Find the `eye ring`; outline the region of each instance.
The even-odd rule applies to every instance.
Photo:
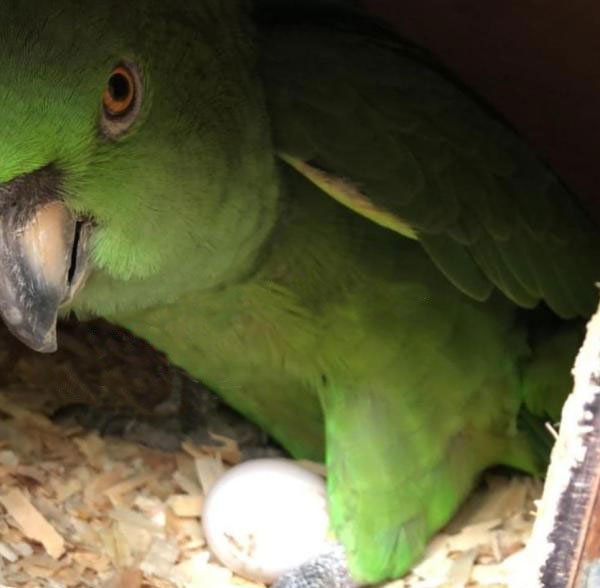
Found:
[[[133,104],[135,99],[136,90],[134,77],[127,67],[120,65],[113,70],[107,82],[104,90],[102,99],[104,108],[107,114],[111,116],[120,116],[124,115],[129,111]]]
[[[102,107],[100,123],[100,129],[107,138],[114,139],[126,132],[136,120],[140,112],[143,94],[142,80],[137,66],[132,61],[120,61],[112,70],[106,80],[102,95]]]

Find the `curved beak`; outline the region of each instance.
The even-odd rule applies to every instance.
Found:
[[[60,199],[60,176],[52,165],[16,178],[0,186],[0,314],[10,331],[32,349],[42,352],[56,351],[56,326],[59,307],[69,301],[83,282],[87,273],[87,237],[90,225],[77,220]]]

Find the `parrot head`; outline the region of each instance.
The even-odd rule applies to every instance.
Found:
[[[129,3],[61,0],[47,3],[29,0],[3,2],[0,7],[0,237],[0,314],[11,331],[33,349],[47,352],[56,349],[55,325],[60,308],[108,316],[159,303],[168,303],[187,290],[216,287],[246,271],[272,223],[276,206],[275,190],[261,189],[266,175],[274,171],[261,91],[255,77],[256,59],[240,5],[207,0],[187,8],[185,2],[138,1]]]

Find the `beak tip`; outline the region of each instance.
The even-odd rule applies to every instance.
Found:
[[[35,348],[36,351],[43,353],[54,353],[57,349],[57,345],[56,326],[48,332],[40,342],[38,347]]]
[[[44,334],[40,336],[35,336],[35,334],[28,330],[10,329],[13,333],[21,342],[34,351],[42,353],[54,353],[57,349],[57,343],[56,326],[54,326]]]
[[[41,353],[53,353],[57,351],[57,343],[55,338],[53,341],[45,342],[38,348],[34,350]]]

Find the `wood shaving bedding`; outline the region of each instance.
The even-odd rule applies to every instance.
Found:
[[[207,547],[199,520],[205,493],[225,470],[240,459],[236,443],[227,438],[223,455],[213,447],[198,447],[185,443],[180,452],[166,453],[77,429],[57,426],[42,415],[19,407],[0,396],[0,411],[3,416],[0,437],[0,586],[42,588],[96,587],[101,588],[259,588],[263,586],[237,577],[214,560]],[[423,559],[407,578],[387,584],[386,588],[495,587],[508,586],[522,564],[522,549],[530,533],[534,504],[542,485],[526,477],[507,477],[490,475],[448,528],[433,539]],[[308,464],[313,469],[322,471],[320,464]]]

